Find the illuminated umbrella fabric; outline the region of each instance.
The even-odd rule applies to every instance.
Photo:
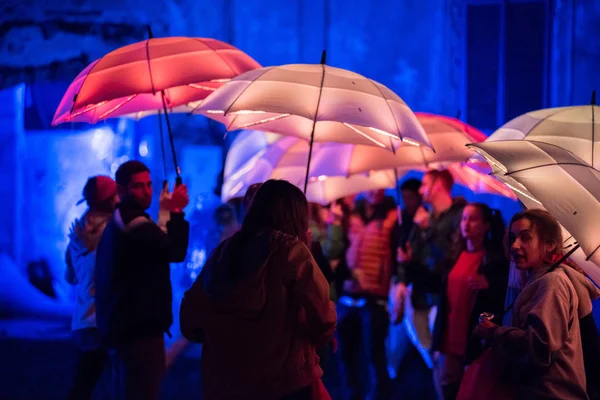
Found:
[[[325,65],[325,52],[320,64],[293,64],[250,71],[235,78],[210,95],[196,111],[225,124],[228,130],[244,129],[249,128],[298,137],[310,141],[306,172],[305,188],[308,180],[313,142],[336,142],[370,145],[395,150],[391,139],[396,138],[410,144],[431,147],[429,139],[414,114],[402,99],[386,87],[353,72]]]
[[[385,86],[350,71],[319,64],[295,64],[259,69],[242,74],[224,85],[205,100],[195,111],[226,124],[229,130],[249,128],[299,137],[310,141],[314,122],[314,142],[337,142],[372,145],[386,148],[390,147],[390,138],[398,138],[407,142],[430,147],[430,143],[422,127],[414,114],[402,99]]]
[[[488,142],[468,145],[487,159],[498,178],[515,190],[528,206],[532,206],[535,201],[557,218],[566,231],[572,235],[588,258],[596,265],[600,265],[600,226],[597,222],[600,218],[600,172],[569,151],[555,145],[539,142],[522,140],[518,141],[510,141]]]
[[[202,38],[170,37],[150,39],[119,48],[92,63],[80,73],[70,85],[60,103],[53,120],[53,125],[65,122],[95,122],[107,118],[142,112],[163,110],[162,92],[164,91],[166,107],[170,109],[202,100],[223,84],[241,73],[261,67],[258,63],[242,51],[226,43],[214,39]],[[184,108],[178,111],[188,110]]]
[[[473,151],[467,148],[466,144],[483,141],[486,136],[476,129],[453,118],[424,113],[415,113],[418,120],[423,126],[436,152],[424,147],[410,146],[401,146],[400,140],[392,140],[396,149],[395,154],[387,150],[370,146],[331,142],[314,143],[310,176],[346,176],[372,170],[395,168],[410,168],[419,169],[442,166],[455,162],[463,162],[473,155]],[[240,133],[230,147],[225,164],[224,178],[227,179],[231,172],[237,170],[252,157],[267,157],[271,165],[283,167],[300,167],[306,164],[306,156],[309,150],[307,142],[291,137],[286,137],[278,134],[247,130]],[[266,151],[267,147],[280,140],[284,140]]]
[[[587,163],[596,168],[600,168],[600,107],[595,105],[595,92],[590,105],[565,107],[544,109],[530,112],[522,115],[508,122],[492,134],[485,142],[507,140],[527,140],[548,143],[561,147],[573,153]]]
[[[284,137],[258,153],[236,169],[232,169],[233,163],[229,161],[229,155],[226,164],[226,172],[222,189],[222,200],[227,201],[232,198],[243,196],[250,185],[263,182],[269,179],[284,179],[301,188],[307,171],[300,161],[297,165],[275,166],[270,161],[274,153],[285,153],[286,145],[297,138]],[[394,188],[397,182],[396,176],[400,177],[414,169],[389,169],[373,171],[348,176],[318,175],[313,172],[308,182],[306,195],[310,201],[325,204],[339,198],[373,189]],[[489,175],[481,173],[470,167],[471,164],[453,163],[447,166],[454,178],[456,184],[464,186],[476,193],[490,193],[515,198],[511,190]],[[298,158],[306,155],[306,148],[303,153],[298,153]],[[317,150],[315,159],[322,159]],[[305,147],[309,147],[305,142],[301,142]]]
[[[410,170],[419,170],[424,171],[432,167],[448,167],[458,183],[469,188],[476,193],[492,193],[514,198],[513,192],[487,174],[479,172],[470,167],[478,164],[470,163],[468,167],[459,163],[474,153],[464,145],[470,139],[464,136],[461,143],[452,149],[446,142],[447,136],[433,133],[430,137],[433,144],[449,151],[434,153],[428,149],[411,146],[401,146],[395,155],[389,151],[368,146],[336,143],[315,143],[312,156],[313,160],[309,174],[309,179],[341,177],[349,177],[357,174],[379,170],[392,170],[396,168],[399,174],[403,174]],[[309,148],[308,143],[297,138],[256,131],[244,131],[238,135],[232,144],[225,163],[224,179],[228,184],[224,185],[223,193],[236,187],[241,178],[244,182],[241,187],[275,177],[292,181],[297,177],[288,175],[292,171],[296,174],[306,170],[304,165]],[[441,154],[445,154],[445,159],[435,158]],[[459,140],[454,136],[450,135],[450,139]],[[397,180],[391,179],[392,184]]]
[[[325,205],[335,200],[350,195],[377,189],[391,189],[396,187],[396,175],[393,169],[388,169],[353,175],[348,177],[334,176],[322,176],[310,178],[307,188],[306,196],[309,201]],[[248,187],[255,183],[261,183],[269,179],[284,179],[300,188],[304,180],[305,174],[305,168],[297,167],[281,168],[274,173],[263,163],[259,162],[241,170],[230,179],[224,181],[222,188],[222,201],[226,202],[233,198],[244,196]],[[475,193],[480,194],[484,193],[502,195],[509,197],[514,197],[511,191],[492,177],[478,172],[466,165],[457,163],[448,167],[454,178],[456,184],[467,187]],[[397,171],[399,179],[411,170]]]

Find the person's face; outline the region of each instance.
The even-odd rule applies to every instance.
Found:
[[[418,208],[421,204],[421,196],[416,192],[409,190],[404,190],[401,192],[402,200],[404,205],[404,209],[410,214],[414,214]]]
[[[431,175],[425,174],[421,182],[421,186],[419,189],[419,193],[424,203],[430,204],[433,197],[435,193],[434,187],[435,185],[435,181]]]
[[[127,196],[135,200],[142,208],[147,209],[151,206],[153,192],[152,187],[152,181],[149,172],[140,172],[132,176],[129,184],[126,190],[126,196]]]
[[[490,225],[483,220],[481,211],[478,207],[471,205],[467,205],[463,211],[460,227],[463,238],[471,240],[482,240],[490,229]]]
[[[373,190],[365,192],[365,198],[369,205],[376,205],[382,203],[384,199],[385,194],[385,190],[379,189],[375,190]]]
[[[354,207],[356,198],[356,194],[352,194],[354,195],[350,195],[343,198],[342,201],[348,208],[348,209],[352,210]]]
[[[510,256],[512,261],[514,262],[517,269],[521,270],[538,268],[542,266],[546,257],[553,249],[551,245],[540,242],[537,231],[529,219],[523,218],[512,223],[509,234]]]

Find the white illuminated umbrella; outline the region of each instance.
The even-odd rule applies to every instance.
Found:
[[[509,140],[527,140],[547,143],[559,146],[573,153],[587,163],[596,168],[600,168],[600,107],[595,105],[595,91],[590,105],[543,109],[526,113],[508,122],[489,136],[486,142]]]
[[[367,146],[332,143],[315,144],[306,195],[310,201],[326,204],[336,199],[368,190],[395,187],[397,180],[395,174],[401,176],[412,170],[426,171],[431,165],[423,161],[422,154],[429,150],[412,147],[401,147],[396,155],[388,151]],[[304,163],[309,149],[308,143],[296,138],[263,133],[258,131],[243,131],[233,142],[226,160],[222,191],[223,201],[242,196],[250,185],[272,179],[286,179],[300,188],[306,174]],[[467,165],[456,161],[466,159],[472,152],[463,145],[456,147],[460,150],[455,154],[449,153],[447,163],[443,163],[453,175],[457,184],[470,188],[473,192],[498,194],[514,198],[512,191],[489,175],[479,172]],[[413,157],[408,157],[412,149]],[[406,151],[407,157],[401,157]],[[432,142],[436,136],[432,135]]]
[[[385,86],[353,72],[325,65],[324,56],[321,64],[295,64],[263,68],[244,73],[226,83],[207,97],[195,111],[226,124],[227,130],[248,129],[267,131],[300,138],[310,142],[309,150],[315,142],[335,142],[367,145],[396,150],[391,140],[395,138],[412,145],[432,147],[428,137],[415,115],[401,98]],[[307,156],[307,173],[310,168],[310,150]],[[309,180],[306,174],[305,185]]]
[[[331,142],[314,143],[311,167],[308,177],[331,176],[347,176],[368,171],[393,168],[406,169],[423,169],[443,167],[451,163],[463,162],[473,156],[473,151],[467,148],[466,144],[484,141],[486,136],[475,128],[454,118],[426,113],[415,113],[418,120],[424,128],[436,152],[426,147],[402,146],[400,140],[391,140],[397,150],[393,153],[385,149],[370,146]],[[309,149],[308,143],[297,138],[270,133],[246,130],[239,133],[229,149],[225,165],[224,178],[228,179],[231,174],[236,171],[253,158],[262,159],[274,168],[289,167],[301,167],[305,165]]]
[[[487,159],[492,167],[495,175],[517,193],[519,197],[528,208],[544,208],[558,219],[566,232],[567,245],[574,244],[573,237],[580,246],[587,259],[600,266],[600,223],[600,172],[569,151],[557,146],[540,142],[520,140],[489,142],[468,145]],[[600,274],[598,269],[582,263],[582,267],[595,281],[600,283]]]

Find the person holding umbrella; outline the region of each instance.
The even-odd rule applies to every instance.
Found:
[[[168,203],[171,214],[166,233],[145,214],[152,202],[152,183],[149,169],[140,161],[128,161],[120,166],[115,175],[121,201],[113,217],[107,225],[97,250],[96,269],[96,289],[97,323],[101,337],[109,348],[113,372],[113,389],[117,398],[128,400],[133,399],[150,400],[159,398],[161,381],[166,369],[164,338],[172,323],[172,291],[170,277],[170,262],[183,262],[187,252],[189,232],[189,224],[184,218],[183,209],[189,202],[186,185],[181,185],[175,188]]]

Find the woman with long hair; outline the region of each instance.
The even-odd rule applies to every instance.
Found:
[[[466,364],[478,356],[482,350],[480,340],[471,340],[471,334],[478,321],[481,312],[492,312],[499,316],[503,311],[509,268],[509,263],[503,252],[503,240],[505,233],[505,226],[501,213],[482,203],[469,203],[463,210],[459,231],[456,235],[453,250],[453,266],[447,278],[436,320],[433,336],[433,349],[440,352],[437,363],[436,374],[445,400],[456,399]]]
[[[515,214],[510,222],[505,249],[518,270],[525,271],[527,282],[512,306],[512,326],[499,326],[491,321],[482,320],[475,330],[475,336],[491,342],[495,364],[503,365],[502,386],[512,388],[515,398],[548,399],[588,399],[586,384],[580,320],[592,312],[592,301],[600,295],[592,282],[576,269],[565,264],[558,265],[563,256],[563,240],[560,226],[554,217],[544,210],[532,209]]]
[[[320,383],[322,372],[316,350],[332,339],[336,323],[335,305],[329,299],[329,286],[308,249],[308,205],[304,194],[289,182],[278,180],[269,180],[261,185],[254,196],[240,231],[219,246],[209,259],[191,289],[186,292],[181,307],[181,331],[187,339],[204,344],[202,360],[203,388],[206,399],[230,400],[257,399],[312,399],[313,388]]]

